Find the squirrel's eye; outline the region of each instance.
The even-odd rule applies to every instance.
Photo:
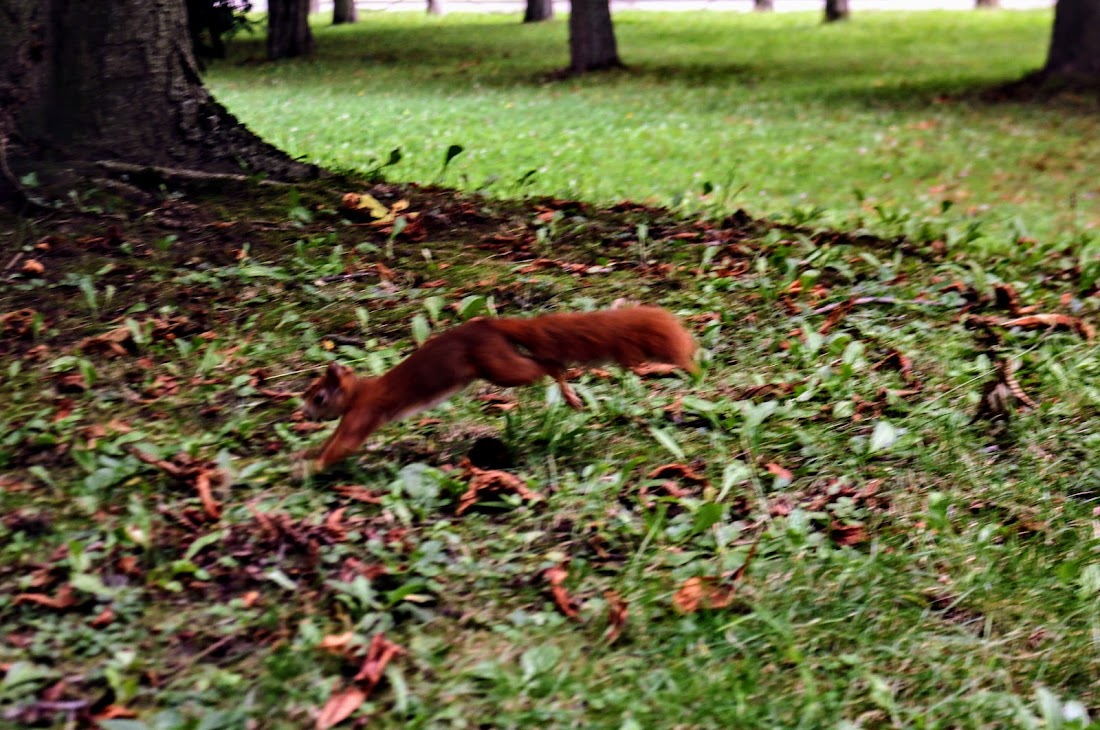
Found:
[[[312,397],[312,403],[319,405],[323,403],[325,399],[324,393],[318,393]]]

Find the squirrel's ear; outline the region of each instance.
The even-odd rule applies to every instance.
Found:
[[[349,369],[334,361],[330,362],[326,370],[326,377],[337,380],[347,372]]]

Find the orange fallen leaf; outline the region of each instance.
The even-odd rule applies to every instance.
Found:
[[[328,730],[349,717],[367,698],[367,693],[353,685],[338,691],[334,691],[317,717],[315,725],[315,730]]]
[[[349,499],[374,504],[381,504],[381,497],[365,487],[360,485],[342,485],[334,488],[334,491]]]
[[[260,597],[260,592],[253,590],[245,593],[241,599],[242,605],[246,608],[250,608],[255,605]]]
[[[379,632],[372,639],[360,670],[353,678],[355,682],[360,682],[368,697],[380,680],[386,666],[394,657],[404,654],[406,650],[387,639]]]
[[[656,467],[647,474],[647,478],[652,479],[664,478],[665,479],[679,479],[698,484],[706,484],[708,480],[690,467],[679,463],[669,463]]]
[[[830,536],[838,545],[845,546],[850,546],[866,542],[868,539],[865,528],[861,525],[857,524],[846,524],[835,521],[830,525]]]
[[[615,591],[606,591],[604,595],[608,603],[608,626],[603,636],[604,641],[608,644],[613,644],[619,637],[626,623],[628,616],[628,607],[625,601]]]
[[[102,628],[108,625],[114,621],[114,614],[111,607],[105,608],[93,619],[88,624],[94,628]]]
[[[643,377],[667,375],[678,372],[681,369],[675,365],[663,363],[646,363],[630,367],[630,370],[639,377]]]
[[[343,526],[342,521],[347,508],[345,507],[340,507],[329,514],[325,521],[325,529],[337,540],[343,540],[346,536],[346,531]]]
[[[354,637],[354,632],[348,631],[341,634],[333,634],[325,636],[318,644],[318,648],[337,653],[342,653],[347,647]]]
[[[75,605],[76,600],[73,594],[73,589],[71,585],[66,584],[60,588],[55,596],[51,596],[39,593],[28,593],[20,594],[14,597],[13,604],[18,605],[25,603],[33,604],[57,610],[63,610]]]
[[[776,463],[772,462],[766,465],[767,472],[768,471],[779,479],[789,482],[793,481],[793,476],[792,472]]]
[[[467,491],[461,495],[455,515],[460,515],[477,503],[483,492],[490,493],[513,492],[525,500],[532,501],[539,501],[542,497],[528,488],[521,479],[510,473],[499,470],[482,470],[467,463],[466,469],[472,476]]]
[[[45,267],[42,263],[35,259],[28,259],[22,265],[21,270],[23,273],[35,276],[39,276],[45,272]]]
[[[220,482],[222,479],[222,472],[216,468],[205,469],[198,473],[195,479],[195,486],[202,504],[207,515],[212,519],[216,520],[220,519],[220,505],[214,498],[212,492],[212,479],[217,478]]]
[[[97,723],[108,720],[115,719],[130,719],[138,717],[137,712],[127,707],[112,704],[107,706],[101,711],[93,715],[91,719]]]
[[[721,609],[729,606],[733,599],[735,590],[734,586],[728,585],[720,585],[714,577],[693,577],[686,580],[673,597],[673,602],[678,611],[682,613],[693,613],[701,608],[710,609]]]
[[[1019,327],[1027,329],[1044,328],[1049,328],[1053,330],[1064,329],[1076,332],[1090,342],[1095,338],[1095,327],[1079,318],[1061,314],[1034,314],[999,322],[1002,327]]]
[[[544,571],[543,575],[549,584],[552,597],[555,604],[561,613],[572,620],[579,621],[579,615],[575,603],[564,587],[564,582],[568,576],[567,570],[561,566],[555,566]]]

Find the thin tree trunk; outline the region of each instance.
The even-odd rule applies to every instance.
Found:
[[[760,12],[768,12],[774,10],[774,5],[773,0],[754,0],[754,10]]]
[[[333,17],[333,25],[357,22],[358,18],[357,12],[357,8],[355,0],[334,0]]]
[[[355,0],[335,0],[332,4],[332,25],[340,25],[344,23],[354,23],[359,22],[359,8],[356,7]]]
[[[976,8],[998,8],[1000,5],[1000,0],[976,0]]]
[[[314,42],[308,21],[311,0],[269,0],[267,51],[270,60],[307,55],[313,51]]]
[[[1057,0],[1051,43],[1047,60],[1042,73],[1047,76],[1060,76],[1100,82],[1100,3],[1096,0]]]
[[[825,22],[834,22],[848,19],[850,14],[848,0],[826,0],[825,7]]]
[[[610,13],[609,0],[572,0],[569,22],[571,73],[579,73],[619,67],[623,65],[619,57]]]
[[[553,0],[527,0],[525,13],[523,21],[525,23],[540,22],[553,19]]]
[[[99,11],[90,12],[86,3],[69,0],[4,0],[0,7],[0,56],[5,62],[0,81],[0,198],[20,189],[12,178],[47,163],[68,165],[105,159],[218,172],[240,172],[244,168],[282,178],[304,177],[314,173],[315,168],[292,161],[285,154],[260,140],[210,97],[202,85],[189,40],[183,3],[178,0],[98,0]]]
[[[435,16],[441,16],[445,13],[443,6],[443,0],[427,0],[427,9],[426,7],[427,14]]]

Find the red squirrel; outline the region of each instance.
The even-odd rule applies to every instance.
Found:
[[[528,318],[476,318],[431,338],[406,359],[380,377],[357,377],[350,368],[334,363],[305,390],[303,411],[310,420],[342,420],[314,459],[300,466],[306,474],[321,471],[353,453],[378,428],[438,404],[479,378],[504,388],[535,383],[547,375],[555,380],[566,403],[580,410],[582,403],[563,377],[569,365],[591,365],[610,362],[629,367],[651,362],[670,364],[692,373],[698,371],[693,359],[695,344],[691,336],[671,313],[658,307],[640,306],[585,313],[550,314]]]

